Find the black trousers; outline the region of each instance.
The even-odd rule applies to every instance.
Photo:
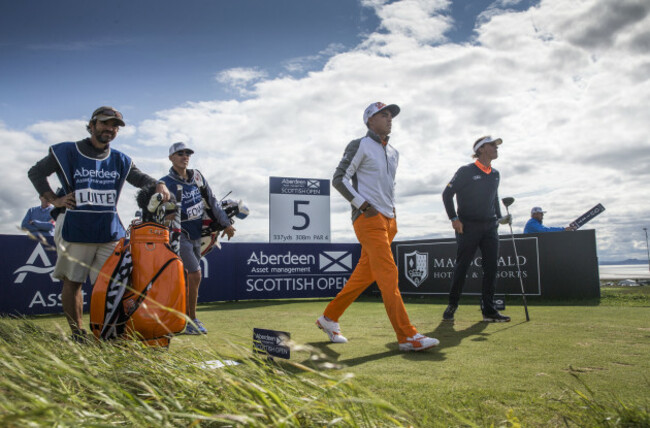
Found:
[[[451,289],[449,297],[449,304],[454,305],[458,304],[466,278],[467,271],[478,249],[481,251],[483,275],[482,284],[482,302],[481,306],[483,314],[491,315],[497,312],[493,304],[496,285],[497,265],[499,242],[496,222],[479,223],[463,222],[463,234],[456,233],[457,247],[456,263],[453,274]]]

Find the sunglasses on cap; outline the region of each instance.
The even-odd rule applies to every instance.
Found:
[[[115,110],[111,109],[102,109],[100,110],[96,110],[93,114],[93,119],[100,115],[112,117],[114,117],[118,119],[123,120],[123,117],[121,113]]]
[[[192,152],[188,150],[182,150],[175,152],[176,155],[181,156],[191,156],[193,152]]]

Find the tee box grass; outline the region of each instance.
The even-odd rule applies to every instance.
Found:
[[[484,324],[475,298],[462,300],[453,323],[440,321],[446,302],[441,299],[406,299],[406,305],[411,321],[422,334],[440,339],[440,346],[423,352],[405,353],[398,351],[396,339],[380,299],[365,297],[352,304],[339,321],[348,344],[333,344],[314,324],[329,300],[225,302],[199,306],[198,316],[210,331],[207,336],[179,336],[174,338],[167,353],[168,357],[215,352],[222,357],[237,360],[252,349],[252,328],[265,328],[290,332],[292,342],[291,361],[276,361],[276,367],[296,376],[317,380],[321,374],[333,378],[348,379],[374,399],[386,402],[408,415],[405,420],[394,419],[387,425],[440,426],[557,426],[647,426],[650,389],[650,287],[640,287],[631,292],[627,289],[603,289],[601,301],[586,305],[533,302],[529,305],[531,321],[526,323],[523,308],[517,301],[509,302],[505,313],[513,318],[511,323]],[[67,329],[63,316],[34,317],[35,324],[49,330]],[[377,420],[365,424],[354,420],[351,425],[374,426]],[[633,422],[621,425],[627,418]]]

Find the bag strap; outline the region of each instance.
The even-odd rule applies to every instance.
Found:
[[[158,271],[148,283],[146,287],[140,292],[134,292],[138,294],[138,298],[136,299],[135,303],[125,315],[129,318],[132,316],[139,307],[153,285],[156,280],[171,263],[176,260],[181,260],[178,256],[172,257],[168,260],[165,263]]]

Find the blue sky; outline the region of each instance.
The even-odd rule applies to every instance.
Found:
[[[4,101],[0,105],[0,119],[15,126],[25,126],[37,121],[77,118],[97,103],[122,106],[131,121],[140,121],[161,108],[170,108],[189,100],[198,101],[238,97],[213,78],[219,71],[235,68],[262,68],[268,76],[289,75],[298,76],[322,66],[328,54],[318,54],[329,49],[333,52],[355,48],[367,34],[379,29],[380,21],[372,9],[351,0],[239,0],[235,1],[193,0],[181,3],[174,1],[141,1],[119,0],[107,4],[95,1],[69,0],[64,2],[32,1],[3,2],[0,16],[0,54],[3,59],[2,74]],[[454,19],[454,26],[446,35],[453,41],[465,41],[472,37],[476,19],[493,1],[455,1],[446,13]],[[302,59],[302,68],[287,70],[288,62]],[[527,1],[509,6],[515,9],[527,8],[532,2]]]
[[[173,107],[188,100],[200,101],[233,96],[213,78],[218,71],[238,67],[263,67],[271,76],[284,72],[283,63],[289,59],[313,55],[335,43],[351,49],[359,42],[363,33],[373,31],[379,23],[372,11],[348,0],[308,1],[286,1],[248,0],[234,1],[194,0],[180,3],[176,1],[138,1],[122,0],[106,3],[72,0],[61,3],[40,1],[4,2],[0,16],[0,52],[3,58],[2,76],[4,98],[19,102],[2,102],[0,114],[5,121],[21,126],[40,120],[61,120],[77,117],[99,101],[110,105],[129,105],[130,120],[142,120],[157,109]],[[51,103],[43,100],[59,100],[59,109],[53,109]]]
[[[650,176],[649,111],[650,87],[650,6],[643,0],[544,0],[538,1],[354,0],[116,1],[109,3],[72,0],[59,2],[30,1],[4,2],[0,7],[0,145],[15,162],[16,173],[0,183],[0,233],[14,233],[26,209],[38,201],[25,172],[56,142],[83,138],[90,113],[99,105],[112,105],[124,113],[127,125],[112,145],[130,154],[141,169],[155,177],[165,174],[169,164],[166,155],[168,145],[181,139],[198,150],[190,165],[200,169],[220,195],[229,191],[248,202],[253,214],[240,225],[239,240],[266,241],[268,237],[268,176],[330,178],[347,142],[364,134],[361,112],[370,103],[378,100],[400,104],[402,112],[393,125],[393,143],[401,154],[397,185],[400,239],[452,237],[439,194],[458,167],[471,161],[470,145],[479,135],[492,134],[505,140],[495,166],[502,173],[501,196],[516,196],[514,231],[520,233],[533,205],[547,209],[546,224],[564,226],[600,201],[608,210],[589,225],[597,230],[599,256],[605,260],[645,256],[645,236],[641,228],[650,226],[650,205],[646,188]],[[354,241],[347,203],[332,193],[332,233],[334,241]],[[120,200],[120,213],[126,223],[134,210],[131,188]]]

